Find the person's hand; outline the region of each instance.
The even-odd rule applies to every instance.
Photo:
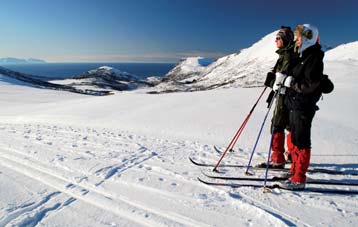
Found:
[[[286,75],[282,73],[278,72],[276,72],[276,77],[273,87],[273,91],[275,91],[275,92],[279,90],[283,85],[283,83],[286,77]]]
[[[264,85],[267,87],[272,87],[273,83],[275,80],[275,73],[271,72],[268,72],[265,80]]]
[[[292,84],[293,80],[293,77],[291,76],[289,76],[285,78],[284,82],[284,86],[290,88]]]

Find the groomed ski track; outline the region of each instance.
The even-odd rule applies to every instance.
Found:
[[[210,187],[202,184],[195,179],[201,174],[201,169],[192,165],[187,158],[190,154],[199,157],[205,154],[214,158],[218,156],[208,145],[190,141],[173,141],[165,139],[148,137],[129,132],[103,128],[80,127],[61,125],[29,124],[0,124],[0,181],[3,177],[10,176],[26,184],[17,186],[28,192],[27,196],[20,196],[11,210],[5,200],[0,205],[0,226],[24,225],[28,226],[49,225],[55,219],[57,224],[62,216],[69,220],[62,220],[64,227],[70,223],[80,224],[79,219],[85,219],[102,213],[106,215],[106,221],[91,220],[99,226],[230,226],[234,223],[241,225],[254,225],[285,226],[290,225],[313,226],[318,219],[302,220],[295,216],[295,210],[284,204],[287,200],[294,206],[304,205],[323,213],[327,221],[335,221],[345,218],[344,225],[355,219],[353,206],[356,197],[347,198],[334,196],[321,200],[322,196],[310,193],[303,194],[298,192],[275,192],[270,195],[263,194],[261,190],[254,190],[249,188],[233,189]],[[340,203],[353,205],[351,210],[340,209]],[[81,218],[68,217],[69,213]],[[11,186],[2,184],[2,188]],[[262,218],[253,218],[256,214]],[[85,208],[86,212],[80,210]]]
[[[24,225],[24,223],[31,223],[26,226],[35,226],[40,223],[44,224],[66,209],[78,203],[94,212],[102,212],[109,213],[118,219],[115,223],[124,223],[128,226],[210,226],[223,224],[227,226],[234,222],[241,222],[245,215],[223,214],[221,218],[209,219],[205,218],[215,215],[218,211],[216,205],[206,208],[196,200],[204,200],[216,195],[211,189],[206,190],[195,180],[182,174],[165,168],[166,159],[159,154],[157,149],[151,149],[137,142],[151,141],[147,138],[123,132],[118,133],[105,130],[55,126],[25,124],[27,125],[1,125],[2,137],[0,144],[0,168],[1,174],[7,172],[16,173],[17,178],[24,178],[36,185],[42,185],[44,193],[28,205],[24,204],[8,211],[4,210],[0,213],[0,226]],[[232,206],[234,210],[244,208],[246,215],[258,212],[265,216],[271,225],[283,225],[282,221],[261,210],[239,201],[237,205]],[[132,151],[119,159],[109,160],[115,156],[110,153],[121,145]],[[87,171],[74,165],[75,161],[81,161],[88,159],[90,164]],[[74,149],[66,154],[60,152],[65,146]],[[50,140],[56,137],[62,141],[57,146]],[[186,142],[182,144],[171,142],[171,149],[177,146],[185,146]],[[186,193],[180,194],[174,189],[182,186]],[[104,158],[96,157],[96,163],[92,163],[89,157],[100,156],[101,154]],[[159,147],[166,143],[166,141],[157,140]],[[228,195],[224,195],[225,199],[236,201]],[[65,161],[72,158],[73,162],[67,165]],[[83,152],[79,151],[82,146],[87,147]],[[120,139],[115,139],[113,135],[119,135]],[[164,188],[159,187],[163,184],[169,184]],[[155,163],[164,163],[161,167]],[[111,152],[105,155],[110,147]],[[8,133],[13,136],[4,137]],[[37,194],[32,190],[29,194]],[[219,191],[217,196],[223,197]],[[77,137],[81,134],[82,141]],[[153,159],[155,164],[149,164]],[[206,194],[213,194],[202,198]],[[195,214],[197,209],[200,215]],[[85,142],[86,146],[79,144]],[[132,172],[126,177],[127,172]],[[194,195],[194,199],[189,197]]]

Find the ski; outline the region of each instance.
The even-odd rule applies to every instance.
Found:
[[[189,160],[195,165],[205,167],[215,167],[215,164],[202,163],[197,161],[196,161],[190,157],[189,156]],[[221,164],[220,167],[226,167],[241,168],[245,168],[248,166],[237,164]],[[252,167],[249,168],[256,169],[258,168],[256,167],[250,166]],[[257,169],[261,169],[263,168],[259,168]],[[283,169],[278,169],[281,170]]]
[[[199,177],[197,179],[202,183],[213,186],[221,186],[234,188],[247,187],[254,188],[273,189],[279,189],[289,191],[293,191],[282,188],[279,184],[270,184],[265,186],[265,188],[264,188],[262,184],[239,183],[231,183],[227,181],[215,181],[204,180]],[[354,195],[358,194],[358,190],[351,190],[347,189],[347,190],[343,189],[329,188],[322,188],[306,187],[305,189],[301,190],[296,190],[294,191],[311,192],[320,193],[339,194]]]
[[[321,168],[311,168],[307,171],[310,173],[322,173],[334,175],[347,175],[358,176],[358,173],[356,172],[341,171],[337,170],[333,170]],[[215,167],[215,164],[203,163],[197,161],[189,157],[189,160],[195,165],[203,167]],[[247,166],[246,165],[234,164],[222,164],[218,167],[238,168],[247,168]],[[267,168],[256,167],[251,165],[249,169],[254,170],[264,170]],[[286,172],[288,171],[287,167],[286,169],[274,169],[270,168],[269,171],[281,171]]]
[[[243,177],[223,176],[211,175],[203,171],[202,170],[202,174],[207,177],[213,179],[217,179],[229,181],[251,181],[264,182],[265,178],[249,177]],[[311,184],[330,185],[353,186],[358,186],[358,182],[356,181],[351,181],[351,182],[339,180],[326,180],[308,179],[305,184]],[[276,182],[288,180],[284,177],[272,176],[274,177],[267,178],[267,182]]]

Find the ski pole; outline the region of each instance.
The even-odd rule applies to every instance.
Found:
[[[266,188],[268,173],[269,166],[269,162],[271,154],[271,149],[273,141],[274,135],[274,126],[272,129],[270,142],[268,156],[266,164],[265,177],[264,179],[263,192],[271,192],[269,191],[271,190]]]
[[[248,175],[250,175],[249,170],[251,164],[252,158],[257,146],[259,140],[264,126],[267,118],[272,106],[273,102],[275,99],[278,93],[279,92],[276,92],[273,97],[269,105],[268,110],[265,116],[262,124],[258,135],[252,152],[250,157],[249,162],[247,166],[246,172],[244,172]]]
[[[271,150],[273,142],[274,135],[275,129],[273,124],[271,131],[271,137],[269,147],[268,153],[268,157],[266,163],[265,177],[264,180],[263,191],[264,193],[272,191],[270,189],[266,188],[267,182],[268,173],[269,167],[269,163],[271,154]],[[278,99],[275,101],[278,102]],[[274,118],[276,117],[274,114]],[[277,93],[276,97],[278,95]],[[276,105],[277,107],[277,102]],[[273,121],[274,122],[275,118]]]
[[[267,88],[266,86],[261,93],[259,97],[251,109],[249,113],[244,120],[239,129],[238,129],[230,143],[215,166],[212,171],[217,171],[217,169],[227,152],[233,148],[242,132],[252,114],[257,105],[259,101],[263,95]]]

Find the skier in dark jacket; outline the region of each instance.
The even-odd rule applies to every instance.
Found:
[[[276,52],[279,56],[279,57],[273,69],[273,71],[268,73],[265,81],[265,85],[274,89],[270,94],[267,102],[270,103],[275,92],[279,92],[276,99],[276,104],[272,120],[271,128],[272,136],[272,154],[270,158],[269,168],[284,168],[286,162],[285,157],[285,129],[287,129],[288,123],[288,111],[284,104],[285,94],[285,88],[280,87],[284,78],[292,69],[293,63],[298,56],[294,49],[294,35],[290,27],[281,26],[281,28],[277,34],[275,42],[278,49]],[[286,154],[290,154],[293,147],[291,140],[291,135],[288,130],[287,139],[287,145],[288,149]],[[266,167],[266,161],[257,166],[260,167]]]
[[[292,153],[292,164],[289,173],[293,175],[288,181],[284,182],[281,186],[287,189],[297,190],[305,188],[306,174],[310,162],[311,146],[311,127],[313,118],[318,108],[316,104],[322,95],[319,85],[323,77],[323,60],[324,54],[319,43],[319,35],[318,30],[314,25],[307,24],[297,26],[294,32],[296,41],[296,49],[299,54],[298,62],[294,67],[288,77],[286,77],[283,84],[286,88],[286,94],[285,103],[289,111],[289,124],[291,132],[292,142],[294,146]]]

